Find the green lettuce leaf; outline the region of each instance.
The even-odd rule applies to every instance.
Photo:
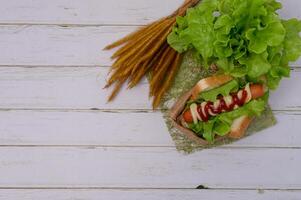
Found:
[[[213,132],[220,136],[224,136],[228,134],[230,132],[231,128],[231,127],[228,123],[224,123],[219,120],[217,120],[214,125],[213,129],[212,133]]]
[[[205,66],[216,64],[221,72],[240,78],[245,77],[250,79],[256,81],[265,76],[270,89],[276,89],[283,77],[289,76],[289,63],[297,60],[301,55],[301,39],[300,35],[301,29],[301,23],[298,19],[281,20],[276,11],[282,7],[280,3],[275,0],[205,0],[198,5],[187,12],[186,16],[178,18],[177,24],[168,38],[168,44],[180,53],[190,49],[195,50]]]
[[[284,42],[284,49],[282,61],[282,64],[285,65],[289,62],[294,61],[295,61],[300,57],[301,53],[301,38],[299,34],[301,30],[301,21],[300,21],[296,19],[292,19],[290,20],[286,20],[282,21],[283,24],[286,30],[286,36]]]
[[[225,96],[227,96],[232,92],[238,91],[239,87],[239,85],[237,81],[235,80],[233,80],[221,86],[204,92],[200,93],[199,98],[205,101],[209,101],[212,102],[216,101],[218,96],[220,95]]]
[[[218,119],[223,122],[230,124],[232,124],[233,120],[235,120],[235,119],[245,115],[250,116],[248,117],[258,116],[264,111],[266,103],[263,99],[259,99],[261,100],[253,100],[251,101],[247,104],[231,112],[222,113],[222,114],[218,116]]]
[[[215,133],[213,131],[215,130],[213,130],[215,122],[215,120],[211,120],[211,121],[206,122],[208,123],[203,123],[203,128],[202,135],[207,141],[211,142],[215,141],[214,140]]]
[[[257,78],[265,74],[271,69],[271,65],[268,61],[267,59],[268,55],[267,53],[257,54],[256,54],[253,53],[248,56],[242,57],[244,58],[239,59],[240,64],[245,65],[247,66],[248,70],[248,71],[247,75],[252,78]]]
[[[280,80],[281,82],[282,77],[289,77],[290,75],[290,68],[288,67],[277,66],[273,66],[272,68],[267,75],[267,84],[270,89],[275,89],[279,86]]]
[[[167,40],[168,42],[177,52],[182,53],[188,50],[190,45],[190,38],[186,36],[186,37],[181,34],[181,36],[179,36],[174,30],[172,33],[168,35]]]
[[[246,37],[249,41],[249,45],[248,47],[250,51],[256,53],[256,54],[260,54],[266,51],[268,46],[276,46],[280,45],[283,41],[285,36],[285,30],[281,22],[279,21],[275,22],[268,25],[264,28],[260,30],[253,28],[249,29],[246,33]]]
[[[223,15],[219,18],[218,18],[214,25],[214,29],[220,33],[218,34],[225,34],[225,35],[229,34],[231,30],[234,26],[234,24],[232,18],[228,15]]]
[[[228,58],[223,58],[216,61],[217,66],[221,69],[227,74],[228,74],[233,70],[235,66],[234,65],[233,60],[227,59]]]

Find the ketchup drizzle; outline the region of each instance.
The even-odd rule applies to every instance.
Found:
[[[221,113],[225,111],[229,112],[230,111],[235,110],[233,109],[237,106],[243,106],[246,102],[248,94],[248,92],[244,89],[243,88],[241,97],[239,99],[238,94],[239,92],[231,94],[231,102],[233,102],[229,105],[227,105],[225,100],[224,97],[220,97],[219,100],[219,104],[216,109],[213,102],[206,102],[205,106],[204,107],[204,111],[202,110],[202,106],[200,105],[198,105],[197,110],[202,120],[202,121],[206,122],[208,121],[210,116],[214,116],[212,114],[216,115]]]

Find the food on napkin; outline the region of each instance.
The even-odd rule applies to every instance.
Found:
[[[289,77],[290,73],[289,62],[297,60],[301,53],[301,38],[299,34],[301,30],[301,22],[296,19],[282,20],[276,12],[281,7],[280,3],[274,0],[204,0],[198,5],[188,10],[186,16],[177,18],[177,24],[168,38],[168,44],[181,54],[191,49],[198,58],[198,62],[206,69],[213,65],[217,68],[215,74],[199,81],[194,88],[189,91],[184,103],[182,98],[180,101],[182,110],[176,109],[178,116],[172,115],[173,119],[184,128],[192,132],[197,136],[209,143],[213,143],[222,137],[237,139],[243,137],[247,129],[255,117],[260,117],[267,106],[270,89],[275,91],[283,77]]]

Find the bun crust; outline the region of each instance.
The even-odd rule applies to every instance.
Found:
[[[234,79],[231,76],[227,75],[216,75],[214,76],[210,76],[212,77],[205,78],[199,81],[192,90],[192,92],[191,99],[193,100],[197,99],[198,96],[200,92],[206,91],[220,86]]]
[[[251,118],[247,116],[242,116],[234,120],[231,127],[231,131],[228,135],[228,137],[234,139],[238,139],[244,136],[247,129],[251,122],[252,122],[252,118]]]

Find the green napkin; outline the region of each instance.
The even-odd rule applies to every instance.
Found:
[[[161,106],[162,112],[167,126],[170,134],[174,141],[178,150],[186,153],[190,153],[200,149],[209,148],[233,142],[236,140],[226,139],[218,142],[211,145],[202,146],[189,139],[180,131],[172,125],[171,120],[168,113],[169,110],[177,100],[181,96],[186,92],[192,89],[192,88],[199,80],[212,75],[214,71],[205,69],[200,63],[200,62],[193,52],[187,52],[184,56],[183,61],[174,80],[170,89],[164,97]],[[276,120],[269,106],[268,106],[264,112],[260,117],[255,118],[249,127],[247,131],[246,136],[250,135],[272,126],[276,124]]]

